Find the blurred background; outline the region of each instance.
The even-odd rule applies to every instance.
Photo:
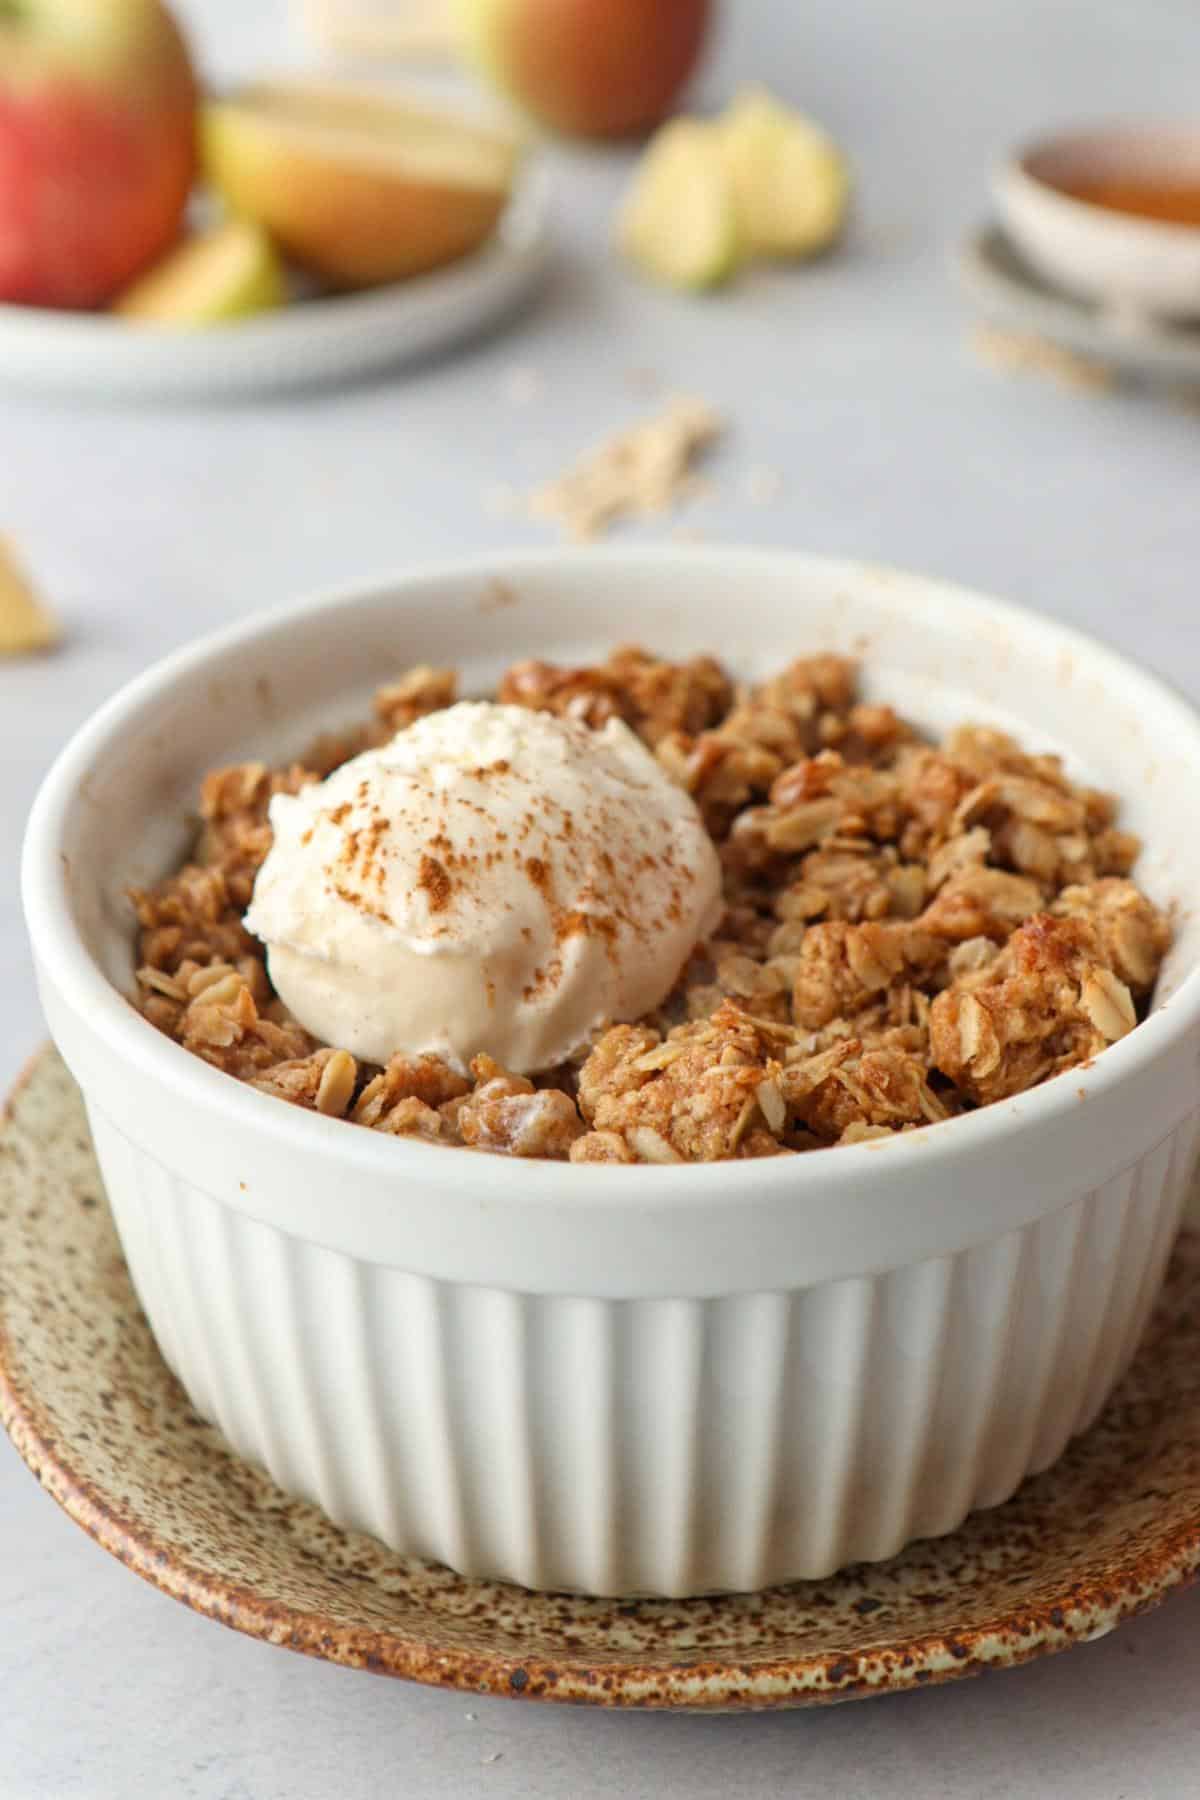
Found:
[[[954,274],[965,248],[995,212],[990,172],[1027,139],[1093,121],[1195,117],[1200,17],[1194,0],[721,0],[703,59],[679,105],[707,118],[755,82],[825,130],[852,171],[846,226],[824,254],[801,262],[758,260],[709,293],[672,287],[614,247],[614,221],[645,166],[640,143],[539,140],[550,219],[546,267],[517,308],[423,359],[320,385],[139,399],[104,394],[104,344],[78,383],[30,378],[47,341],[38,323],[0,304],[0,532],[63,633],[52,653],[0,658],[0,1091],[43,1035],[15,886],[20,836],[37,781],[72,730],[123,682],[173,647],[255,609],[465,551],[563,542],[560,522],[528,501],[588,451],[688,394],[721,425],[677,507],[617,522],[612,538],[776,544],[909,566],[1023,602],[1108,639],[1200,700],[1195,585],[1200,556],[1200,383],[1146,380],[1113,336],[1113,364],[992,324]],[[1011,1747],[1019,1740],[1050,1793],[1190,1793],[1185,1724],[1194,1690],[1194,1596],[1105,1643],[999,1681],[806,1721],[626,1721],[485,1710],[480,1728],[455,1700],[320,1670],[217,1631],[142,1590],[45,1505],[5,1447],[0,1529],[23,1546],[5,1669],[3,1794],[268,1793],[288,1771],[342,1792],[351,1744],[364,1791],[384,1791],[402,1750],[411,1793],[443,1791],[453,1763],[466,1791],[580,1793],[579,1767],[606,1773],[611,1793],[729,1794],[745,1783],[751,1731],[764,1791],[793,1791],[799,1761],[823,1792],[1011,1793]],[[322,48],[298,0],[174,0],[197,66],[213,91],[271,72],[325,69],[479,97],[479,77],[439,61],[385,63]],[[45,1681],[68,1649],[89,1679],[50,1740]],[[1200,333],[1187,326],[1124,336],[1194,361]],[[153,1663],[165,1676],[148,1698],[140,1675]],[[479,1771],[481,1740],[508,1761]],[[114,1748],[100,1773],[89,1754],[102,1738]],[[645,1773],[652,1728],[661,1780]]]
[[[560,533],[522,502],[588,448],[680,392],[701,396],[725,423],[690,506],[619,527],[623,534],[785,544],[912,565],[1033,603],[1104,634],[1196,692],[1200,671],[1189,662],[1198,525],[1193,498],[1199,443],[1194,405],[1132,384],[1052,379],[984,357],[950,267],[966,235],[990,215],[989,171],[1011,146],[1049,128],[1107,118],[1186,115],[1193,102],[1200,19],[1186,0],[1057,0],[1056,4],[818,1],[800,8],[759,0],[725,0],[685,104],[701,113],[726,104],[742,83],[761,81],[832,134],[854,172],[851,217],[832,252],[803,264],[757,264],[714,293],[690,294],[655,283],[613,249],[613,222],[640,148],[549,138],[537,150],[546,167],[552,223],[548,272],[517,315],[431,359],[357,382],[274,396],[150,405],[23,389],[18,366],[0,388],[0,525],[67,633],[59,654],[0,663],[0,716],[5,722],[0,858],[0,940],[10,1025],[0,1038],[4,1078],[39,1031],[12,879],[22,821],[39,774],[73,726],[128,675],[201,630],[304,591],[387,573],[415,559],[503,543],[557,543]],[[283,0],[186,0],[177,8],[207,85],[217,89],[267,71],[331,66],[296,7]],[[474,77],[369,62],[374,78],[474,85]]]

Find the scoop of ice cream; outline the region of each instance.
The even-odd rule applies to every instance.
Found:
[[[695,805],[624,723],[610,721],[600,730],[515,706],[464,702],[428,716],[294,796],[278,795],[269,808],[274,840],[255,885],[246,927],[266,945],[271,979],[289,1011],[317,1038],[380,1064],[398,1051],[440,1054],[461,1066],[484,1050],[517,1073],[548,1068],[569,1056],[604,1021],[635,1019],[665,998],[692,948],[715,928],[721,913],[719,861]]]

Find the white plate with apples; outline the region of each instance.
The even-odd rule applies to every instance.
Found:
[[[535,288],[546,266],[549,235],[546,184],[541,171],[527,172],[492,237],[482,248],[439,270],[363,291],[300,297],[284,306],[186,332],[135,322],[112,313],[79,313],[32,306],[0,305],[0,382],[81,395],[148,400],[231,398],[363,378],[447,347],[513,311]]]
[[[364,376],[453,343],[517,306],[545,269],[549,228],[545,181],[511,127],[401,98],[393,91],[302,80],[257,82],[227,97],[202,97],[182,34],[159,0],[91,0],[85,20],[67,0],[11,0],[0,8],[0,381],[73,393],[151,399],[231,397]]]

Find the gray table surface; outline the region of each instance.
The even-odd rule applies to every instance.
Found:
[[[851,147],[859,177],[859,213],[845,253],[807,272],[756,272],[730,297],[697,302],[648,291],[605,254],[606,221],[626,168],[625,153],[553,153],[560,254],[543,295],[515,327],[438,364],[367,388],[221,409],[138,411],[0,398],[0,528],[13,534],[70,625],[70,646],[56,659],[0,666],[0,1080],[7,1082],[41,1034],[13,880],[22,822],[37,779],[70,729],[132,672],[197,632],[302,591],[389,572],[418,557],[548,539],[544,527],[489,513],[497,483],[524,488],[645,406],[644,382],[706,394],[734,423],[705,504],[644,534],[662,538],[681,525],[710,541],[751,540],[861,555],[941,573],[1030,603],[1110,638],[1200,698],[1195,572],[1200,561],[1200,426],[1184,407],[1130,392],[1092,394],[981,365],[945,269],[955,238],[986,209],[985,170],[1005,144],[1051,120],[1194,110],[1200,23],[1191,0],[1027,0],[727,1],[722,39],[702,85],[711,97],[763,73],[826,121]],[[544,1710],[408,1688],[314,1664],[238,1637],[151,1592],[85,1539],[41,1493],[6,1443],[0,1444],[0,1796],[288,1800],[305,1795],[718,1796],[740,1793],[907,1797],[1033,1795],[1142,1800],[1197,1793],[1200,1593],[1184,1597],[1104,1641],[1041,1665],[954,1688],[822,1713],[705,1720]],[[186,8],[211,69],[222,75],[305,56],[281,0],[195,0]],[[764,502],[763,468],[780,476],[779,495]]]

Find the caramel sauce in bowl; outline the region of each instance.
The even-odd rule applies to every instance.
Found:
[[[1165,223],[1200,228],[1200,182],[1175,181],[1165,178],[1157,182],[1150,178],[1113,176],[1081,181],[1061,188],[1068,196],[1090,205]]]
[[[1043,139],[1015,155],[998,170],[993,183],[1005,227],[1019,251],[1038,276],[1077,298],[1147,319],[1186,321],[1200,318],[1200,124],[1120,125],[1077,131]]]

